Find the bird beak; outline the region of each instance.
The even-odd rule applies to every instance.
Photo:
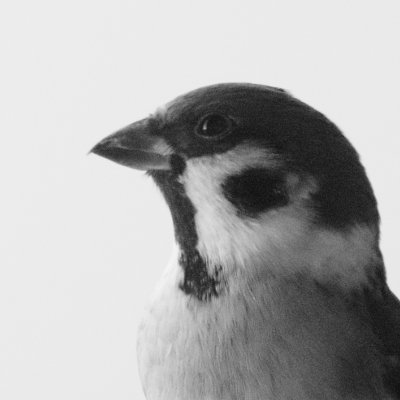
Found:
[[[170,169],[170,163],[169,161],[172,151],[163,138],[153,133],[150,128],[149,119],[143,119],[127,126],[105,138],[93,147],[90,152],[125,166],[140,170],[166,170]]]

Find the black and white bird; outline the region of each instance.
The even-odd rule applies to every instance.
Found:
[[[234,83],[204,87],[180,96],[148,117],[130,125],[103,140],[92,149],[94,153],[126,166],[147,171],[160,189],[171,211],[174,226],[177,250],[161,279],[139,329],[138,342],[138,359],[141,379],[147,400],[341,400],[400,399],[400,303],[387,286],[383,260],[379,246],[379,216],[373,191],[356,151],[335,125],[323,115],[281,89],[258,85]]]

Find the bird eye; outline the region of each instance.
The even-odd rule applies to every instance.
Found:
[[[220,114],[210,114],[201,120],[197,130],[197,134],[205,138],[211,139],[218,138],[230,132],[232,127],[232,121],[228,118]]]

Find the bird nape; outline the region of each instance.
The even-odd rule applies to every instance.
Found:
[[[92,152],[123,165],[146,171],[160,189],[171,211],[177,247],[176,255],[168,266],[139,328],[137,349],[141,380],[147,400],[227,400],[400,399],[400,303],[387,286],[383,261],[379,248],[379,216],[375,196],[356,151],[336,126],[323,115],[281,89],[261,85],[234,83],[204,87],[180,96],[149,116],[105,138],[93,148]]]

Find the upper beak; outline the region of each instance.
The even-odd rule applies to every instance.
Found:
[[[122,165],[141,170],[166,170],[170,169],[170,163],[169,161],[172,151],[164,139],[151,131],[148,119],[144,119],[137,122],[133,123],[110,135],[105,138],[93,147],[90,152],[106,158]]]

